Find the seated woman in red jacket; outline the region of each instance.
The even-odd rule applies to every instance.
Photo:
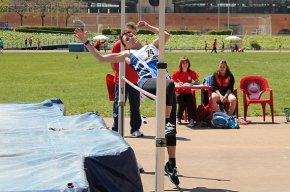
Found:
[[[193,80],[195,83],[199,83],[199,76],[195,71],[190,69],[190,62],[188,58],[189,57],[183,56],[180,59],[179,63],[179,67],[172,75],[172,79],[176,84],[183,85],[187,86],[185,85],[192,83]],[[191,95],[190,90],[187,91],[189,92],[179,93],[177,95],[177,100],[179,104],[177,115],[177,123],[181,125],[181,118],[186,107],[188,111],[188,116],[189,122],[188,127],[194,127],[196,123],[194,119],[195,115],[196,109],[194,105],[194,98],[192,94]]]
[[[218,66],[218,70],[213,74],[212,78],[212,102],[214,110],[214,111],[219,112],[221,111],[219,106],[218,103],[220,103],[224,104],[229,101],[230,107],[228,113],[228,115],[232,115],[234,113],[236,105],[236,98],[233,92],[235,80],[233,74],[232,74],[226,61],[225,60],[221,60]]]

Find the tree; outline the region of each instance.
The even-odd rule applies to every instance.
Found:
[[[83,4],[82,0],[60,0],[59,3],[59,11],[65,14],[65,26],[69,25],[68,24],[68,21],[71,16],[77,13],[81,13],[84,8],[84,2]]]
[[[15,12],[19,15],[20,19],[21,27],[23,24],[23,19],[25,15],[27,12],[29,4],[28,5],[29,0],[10,0],[10,9]]]
[[[9,4],[9,0],[0,0],[0,16],[2,12],[6,12]]]
[[[40,16],[41,18],[41,25],[44,26],[44,17],[45,19],[47,12],[48,14],[47,10],[49,9],[52,2],[52,0],[31,0],[28,2],[33,3],[33,5],[36,10]]]

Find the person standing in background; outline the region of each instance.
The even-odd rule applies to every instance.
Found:
[[[40,44],[40,40],[38,39],[37,38],[36,49],[38,50],[42,49]]]
[[[224,41],[222,41],[221,50],[221,52],[224,52],[225,46]]]
[[[212,48],[211,53],[214,51],[216,54],[217,52],[217,41],[215,38],[212,44]]]
[[[32,41],[33,41],[32,37],[30,37],[28,38],[29,46],[32,47]]]
[[[206,53],[207,51],[208,45],[207,41],[204,41],[204,49]]]
[[[141,121],[140,108],[140,93],[132,87],[127,84],[125,84],[125,98],[129,97],[130,111],[130,124],[131,128],[130,132],[133,137],[143,137],[143,134],[140,130],[142,119]],[[113,130],[118,132],[118,111],[119,89],[119,63],[111,63],[111,66],[114,72],[115,92],[115,97],[113,105],[113,114],[114,122],[112,127],[112,131]],[[125,67],[125,76],[128,80],[136,85],[137,85],[138,79],[139,77],[135,70],[129,65],[126,62]],[[136,23],[130,22],[126,24],[126,30],[130,31],[135,34],[137,33],[137,28],[135,24]],[[121,49],[121,41],[119,40],[113,44],[112,49],[112,53],[119,53]]]
[[[282,48],[282,43],[280,41],[278,46],[279,52],[281,52]]]
[[[0,52],[3,53],[4,47],[4,40],[3,42],[2,38],[0,38]]]
[[[103,45],[105,54],[108,50],[108,40],[104,40]]]
[[[97,40],[94,46],[98,51],[100,51],[101,45],[102,44],[100,40]]]
[[[25,47],[27,47],[28,43],[28,39],[26,37],[25,39]]]

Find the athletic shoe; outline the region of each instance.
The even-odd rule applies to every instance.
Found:
[[[172,124],[169,122],[168,122],[165,127],[165,136],[169,136],[176,135],[176,126]]]
[[[139,168],[139,173],[144,173],[145,172],[144,168]]]
[[[180,125],[182,124],[181,119],[177,118],[177,124]]]
[[[143,137],[144,136],[142,132],[138,130],[136,131],[132,133],[131,132],[131,136],[136,137]]]
[[[196,121],[192,120],[194,119],[191,119],[188,124],[187,127],[193,128],[196,124]]]
[[[141,164],[137,163],[139,171],[139,173],[144,173],[145,172],[143,166]]]
[[[145,119],[148,117],[141,115],[141,119],[143,124],[147,124],[147,120]]]
[[[169,162],[167,162],[165,166],[165,172],[167,175],[170,181],[174,184],[178,186],[180,182],[179,183],[179,179],[177,173],[177,168],[172,166],[173,165]]]

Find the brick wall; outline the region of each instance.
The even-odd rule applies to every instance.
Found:
[[[250,34],[258,31],[265,30],[264,25],[268,25],[272,24],[272,34],[277,34],[282,29],[290,29],[290,14],[275,14],[271,15],[259,14],[230,14],[230,25],[235,25],[238,29],[238,34]],[[180,14],[166,13],[166,29],[190,29],[204,31],[210,29],[218,29],[218,19],[217,14]],[[91,31],[97,31],[97,22],[101,28],[115,27],[115,28],[120,26],[120,14],[98,14],[92,13],[90,14],[82,14],[71,17],[69,21],[69,25],[72,26],[74,20],[79,19],[86,23],[86,27]],[[132,21],[136,22],[141,19],[157,26],[159,22],[158,19],[158,14],[141,14],[143,15],[137,14],[126,14],[126,21]],[[45,25],[64,25],[64,18],[60,13],[59,16],[47,14],[45,18]],[[8,13],[0,18],[0,21],[6,21],[15,26],[20,25],[20,17],[15,13]],[[23,22],[24,25],[41,25],[41,21],[40,17],[34,14],[29,14],[24,17]],[[227,28],[228,18],[228,14],[220,14],[220,22],[219,29]]]

